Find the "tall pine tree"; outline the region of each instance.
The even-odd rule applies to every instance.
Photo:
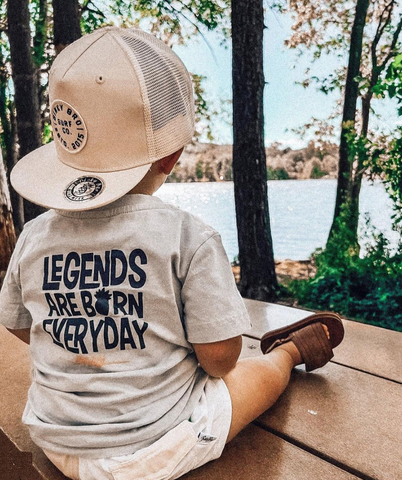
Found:
[[[54,45],[56,53],[57,54],[69,44],[81,37],[80,19],[81,15],[80,8],[78,0],[52,0],[53,10],[54,40]]]
[[[8,27],[8,32],[10,47],[10,53],[12,72],[15,94],[15,105],[17,116],[17,126],[19,149],[19,157],[25,156],[33,150],[41,146],[41,126],[40,113],[38,101],[38,88],[36,72],[32,61],[31,44],[30,19],[28,7],[28,0],[9,0],[7,5]],[[38,214],[43,212],[43,208],[26,201],[24,212],[26,221],[36,217]]]
[[[232,0],[233,96],[233,172],[241,277],[239,288],[244,297],[268,301],[273,300],[276,296],[278,286],[276,276],[267,195],[267,174],[264,138],[263,97],[264,84],[263,61],[263,39],[264,21],[262,0]]]

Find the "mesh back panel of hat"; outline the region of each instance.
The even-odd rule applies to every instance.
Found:
[[[142,90],[149,146],[149,154],[152,159],[159,159],[175,151],[191,141],[194,129],[194,112],[191,81],[188,73],[179,59],[170,48],[152,36],[140,30],[129,29],[120,34],[123,41],[128,47],[127,52],[133,60],[134,65],[138,64],[140,68],[136,70]]]

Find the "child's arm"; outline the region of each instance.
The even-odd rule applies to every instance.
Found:
[[[30,343],[30,328],[20,329],[11,329],[7,328],[8,331],[18,338],[24,342],[29,345]]]
[[[221,377],[227,374],[236,364],[240,354],[242,346],[242,336],[238,336],[223,341],[201,344],[193,344],[194,349],[199,363],[208,374],[214,377]]]

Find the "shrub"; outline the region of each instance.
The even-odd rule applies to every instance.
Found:
[[[311,172],[311,179],[319,179],[327,175],[329,173],[321,169],[320,165],[314,164],[314,165]]]
[[[196,165],[196,178],[199,180],[203,178],[203,166],[201,162],[199,160]]]
[[[270,180],[287,180],[290,178],[286,170],[282,168],[274,169],[267,167],[267,179]]]
[[[382,233],[373,233],[374,244],[366,246],[367,252],[362,259],[356,251],[344,251],[339,243],[315,254],[315,259],[317,270],[315,277],[309,280],[293,281],[287,286],[291,294],[298,299],[300,305],[310,308],[335,311],[349,318],[360,320],[375,325],[395,330],[402,331],[402,244],[395,250],[391,249],[388,241]]]

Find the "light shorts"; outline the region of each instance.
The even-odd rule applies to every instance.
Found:
[[[45,454],[66,476],[74,480],[173,480],[206,463],[217,458],[221,455],[227,439],[231,422],[232,407],[229,392],[223,379],[210,378],[205,386],[204,393],[200,401],[189,420],[184,421],[174,428],[153,444],[132,454],[128,455],[99,459],[90,459],[56,453],[45,450]]]

